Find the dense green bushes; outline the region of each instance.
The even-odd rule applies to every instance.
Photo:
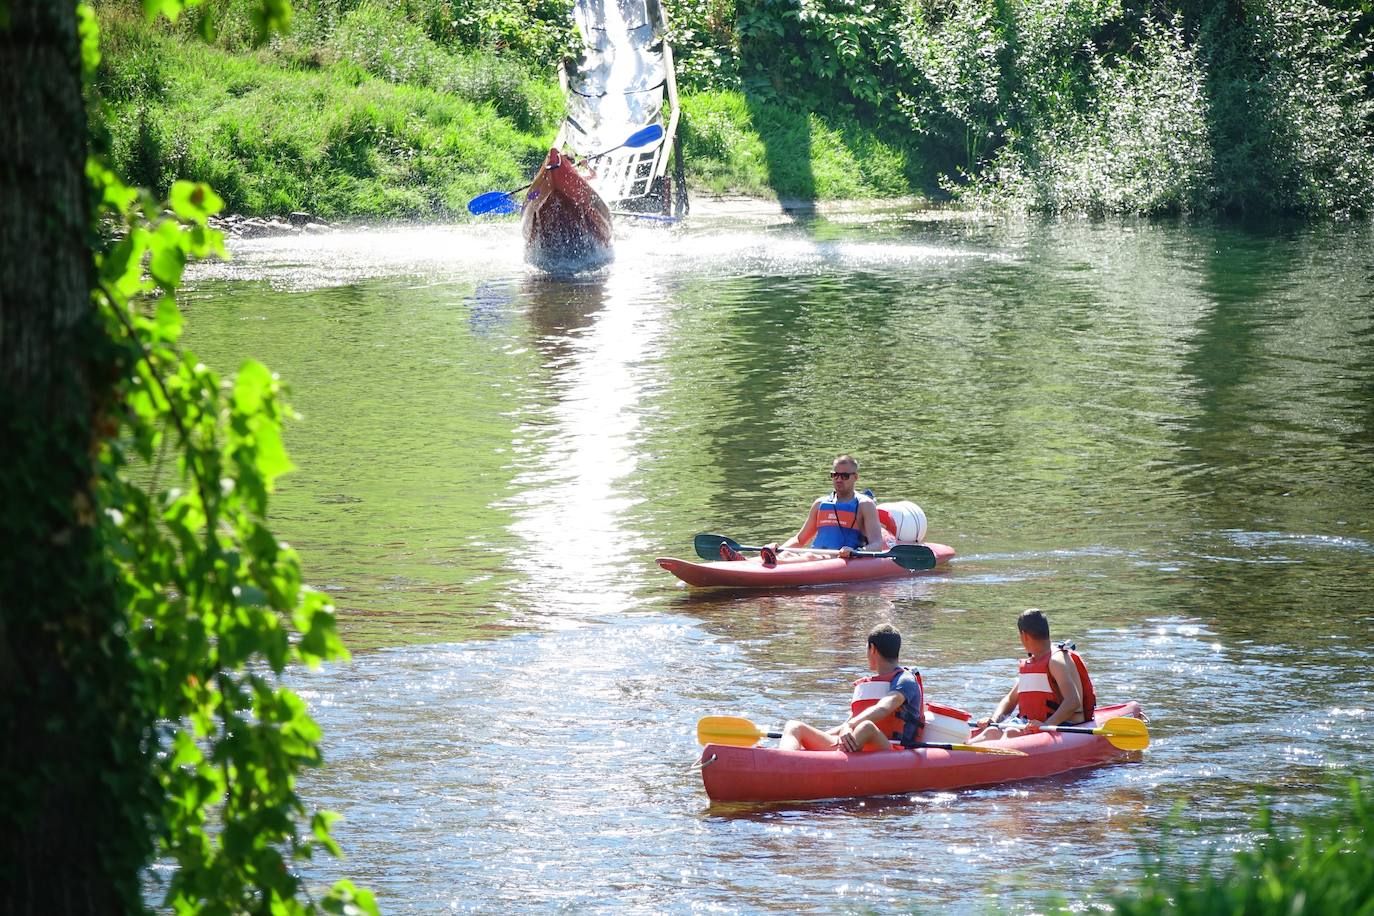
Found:
[[[1228,867],[1217,874],[1205,868],[1200,876],[1181,874],[1167,855],[1153,855],[1141,885],[1112,901],[1119,916],[1153,916],[1157,914],[1245,914],[1249,916],[1293,916],[1297,914],[1348,916],[1369,913],[1374,906],[1374,809],[1370,803],[1368,790],[1352,783],[1349,802],[1327,815],[1310,817],[1292,831],[1277,828],[1266,811],[1261,817],[1262,836],[1255,849],[1237,854]]]
[[[695,85],[711,81],[699,61],[721,52],[712,43],[729,42],[729,62],[718,78],[756,98],[877,124],[945,176],[944,187],[977,202],[1050,211],[1168,213],[1216,210],[1317,215],[1369,214],[1374,196],[1374,69],[1368,56],[1374,29],[1374,5],[1365,0],[1168,0],[919,0],[910,4],[864,3],[852,0],[742,0],[731,30],[714,0],[686,0],[672,5],[684,70]]]

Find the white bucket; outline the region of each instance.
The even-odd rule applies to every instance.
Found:
[[[935,743],[967,743],[972,731],[967,723],[968,715],[947,707],[926,705],[926,724],[920,740]]]
[[[899,501],[879,504],[878,509],[889,513],[896,528],[897,541],[905,543],[918,543],[923,541],[926,533],[927,525],[926,515],[918,505],[909,501]]]

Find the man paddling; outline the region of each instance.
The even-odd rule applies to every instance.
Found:
[[[779,744],[782,750],[843,750],[848,752],[892,749],[894,741],[903,746],[913,744],[924,722],[923,713],[925,708],[921,678],[918,670],[897,665],[902,637],[892,625],[881,625],[870,631],[867,640],[867,663],[874,674],[855,681],[850,716],[842,725],[823,731],[796,719],[785,724]]]
[[[856,492],[859,475],[859,462],[851,456],[843,455],[835,459],[830,475],[833,488],[831,495],[815,500],[804,524],[798,533],[780,545],[775,543],[766,546],[761,555],[766,566],[777,565],[780,549],[809,546],[817,550],[838,550],[840,556],[847,559],[853,551],[863,548],[880,551],[886,548],[887,542],[879,520],[876,502],[869,494]],[[805,560],[812,558],[804,553],[795,553],[786,559]]]
[[[990,717],[974,723],[976,732],[970,739],[970,744],[1026,734],[1044,726],[1075,725],[1092,720],[1096,705],[1095,691],[1085,665],[1071,643],[1051,644],[1049,620],[1041,610],[1032,608],[1018,616],[1017,627],[1027,658],[1020,662],[1018,676],[1011,689],[1002,699]]]

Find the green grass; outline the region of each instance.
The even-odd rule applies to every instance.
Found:
[[[773,102],[751,102],[741,91],[712,91],[684,96],[681,101],[684,121],[683,134],[689,181],[695,193],[728,193],[826,200],[878,198],[911,194],[920,187],[923,164],[912,150],[903,148],[856,121],[824,118],[816,113],[798,112]]]
[[[306,66],[274,51],[230,53],[146,24],[140,18],[109,15],[103,22],[104,59],[98,81],[110,105],[103,121],[114,165],[133,180],[162,194],[176,177],[209,182],[224,197],[229,211],[255,215],[303,210],[328,218],[446,218],[463,212],[466,201],[479,193],[522,185],[551,140],[563,110],[557,84],[507,66],[484,66],[480,55],[431,58],[429,74],[444,64],[444,86],[389,82],[342,55]],[[453,86],[467,78],[466,96]],[[490,96],[504,92],[502,103]]]

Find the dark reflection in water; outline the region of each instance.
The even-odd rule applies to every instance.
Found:
[[[1331,803],[1339,779],[1371,768],[1374,520],[1374,286],[1369,229],[1160,224],[1005,224],[873,210],[786,224],[754,215],[697,218],[684,231],[627,233],[609,270],[567,283],[528,272],[509,226],[248,244],[192,287],[192,348],[215,366],[256,355],[291,382],[304,420],[289,431],[296,472],[279,493],[277,529],[299,548],[312,581],[334,594],[354,663],[297,678],[327,732],[330,766],[308,782],[310,796],[347,814],[338,832],[350,859],[310,865],[312,881],[348,874],[381,890],[388,911],[600,909],[1039,911],[1050,892],[1087,906],[1137,875],[1140,842],[1179,819],[1179,860],[1189,869],[1250,842],[1260,786],[1283,816]],[[1077,640],[1104,700],[1138,699],[1152,717],[1153,746],[1136,762],[1016,785],[885,799],[757,807],[708,807],[694,771],[696,718],[730,712],[773,727],[787,718],[838,719],[872,625],[894,621],[935,699],[982,713],[1008,688],[1019,651],[1013,620],[1028,605],[1048,609],[1057,634]],[[692,534],[714,530],[751,542],[792,534],[839,451],[860,455],[866,486],[927,509],[931,537],[960,551],[948,572],[866,585],[770,592],[690,592],[656,568],[654,556],[690,555]],[[904,855],[874,858],[890,842]]]

